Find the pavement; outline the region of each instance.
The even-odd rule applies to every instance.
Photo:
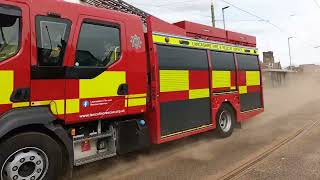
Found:
[[[160,180],[211,179],[218,179],[226,174],[258,156],[294,134],[307,124],[311,124],[320,120],[320,93],[317,93],[320,83],[313,80],[308,80],[304,78],[296,79],[293,83],[284,88],[269,89],[265,91],[265,100],[266,112],[242,124],[241,129],[236,129],[231,137],[226,139],[218,139],[213,132],[206,133],[186,138],[185,139],[154,146],[149,149],[119,157],[104,160],[75,168],[74,173],[74,180],[103,180],[107,179],[116,180]],[[313,128],[307,130],[279,149],[275,151],[269,156],[242,174],[236,179],[298,179],[320,179],[320,145],[320,141],[317,141],[320,133],[320,125],[316,124]]]

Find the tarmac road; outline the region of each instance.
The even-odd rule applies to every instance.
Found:
[[[75,168],[74,173],[74,180],[124,180],[144,180],[153,179],[157,180],[196,179],[218,179],[229,172],[261,154],[298,131],[307,124],[315,122],[320,119],[320,102],[319,83],[312,80],[300,79],[302,80],[295,80],[293,84],[285,88],[270,89],[265,91],[265,100],[266,112],[263,114],[247,122],[243,123],[241,129],[236,129],[234,133],[230,138],[224,139],[219,139],[211,132],[164,144],[151,147],[150,149],[130,154],[126,156],[112,158]],[[320,146],[318,138],[320,134],[320,124],[309,130],[274,152],[261,162],[253,167],[241,176],[239,179],[320,179]]]

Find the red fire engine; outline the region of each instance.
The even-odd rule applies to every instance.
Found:
[[[30,180],[47,179],[52,180],[71,171],[72,167],[145,148],[149,145],[163,143],[214,129],[223,138],[231,135],[235,125],[264,111],[260,68],[255,37],[185,21],[171,24],[156,18],[122,1],[114,0],[86,0],[87,5],[54,0],[1,0],[0,5],[0,172],[1,180],[32,179]]]

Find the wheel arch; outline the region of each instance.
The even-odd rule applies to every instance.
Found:
[[[222,103],[221,104],[218,109],[221,109],[225,104],[225,106],[229,106],[233,111],[235,117],[237,120],[237,113],[236,109],[230,101],[226,101]]]
[[[235,119],[235,126],[236,124],[235,128],[241,128],[241,126],[242,126],[240,121],[239,120],[239,115],[237,110],[234,105],[233,105],[231,101],[226,101],[222,103],[221,103],[218,109],[219,111],[223,105],[229,106],[233,111],[233,112]]]
[[[65,157],[66,161],[64,164],[63,171],[64,169],[67,176],[71,176],[73,165],[74,158],[73,157],[73,145],[71,139],[65,130],[59,122],[51,112],[48,107],[30,107],[24,108],[14,109],[8,112],[1,117],[0,118],[0,134],[1,142],[7,139],[20,133],[29,132],[37,132],[45,134],[49,136],[55,140],[62,148],[62,152]]]

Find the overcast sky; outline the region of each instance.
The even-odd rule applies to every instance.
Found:
[[[225,11],[227,29],[238,32],[245,33],[256,36],[259,50],[261,51],[274,51],[276,60],[281,62],[284,66],[289,65],[288,41],[288,37],[292,36],[297,37],[291,40],[292,52],[292,60],[294,65],[312,63],[320,64],[320,48],[316,49],[313,47],[320,46],[320,9],[313,0],[270,0],[266,1],[256,0],[224,0],[263,18],[278,26],[282,31],[263,21],[257,21],[258,19],[235,8],[231,7]],[[210,8],[211,0],[160,0],[156,1],[144,0],[125,0],[130,3],[149,13],[169,22],[173,22],[185,20],[211,25]],[[216,11],[217,27],[223,28],[221,9],[228,5],[221,0],[215,0]],[[320,5],[320,0],[316,0]]]
[[[281,61],[283,66],[289,66],[288,37],[296,37],[291,39],[292,59],[294,65],[315,63],[320,65],[320,48],[313,48],[320,45],[320,0],[269,0],[265,1],[257,0],[215,0],[217,27],[223,28],[222,17],[222,8],[228,5],[227,2],[258,16],[275,25],[275,27],[248,14],[232,6],[226,10],[226,26],[229,30],[256,36],[258,45],[260,52],[267,51],[274,51],[276,61]],[[134,5],[143,10],[162,19],[172,23],[177,21],[186,20],[204,24],[211,25],[210,8],[211,0],[159,0],[155,1],[147,0],[124,0],[127,2]]]

